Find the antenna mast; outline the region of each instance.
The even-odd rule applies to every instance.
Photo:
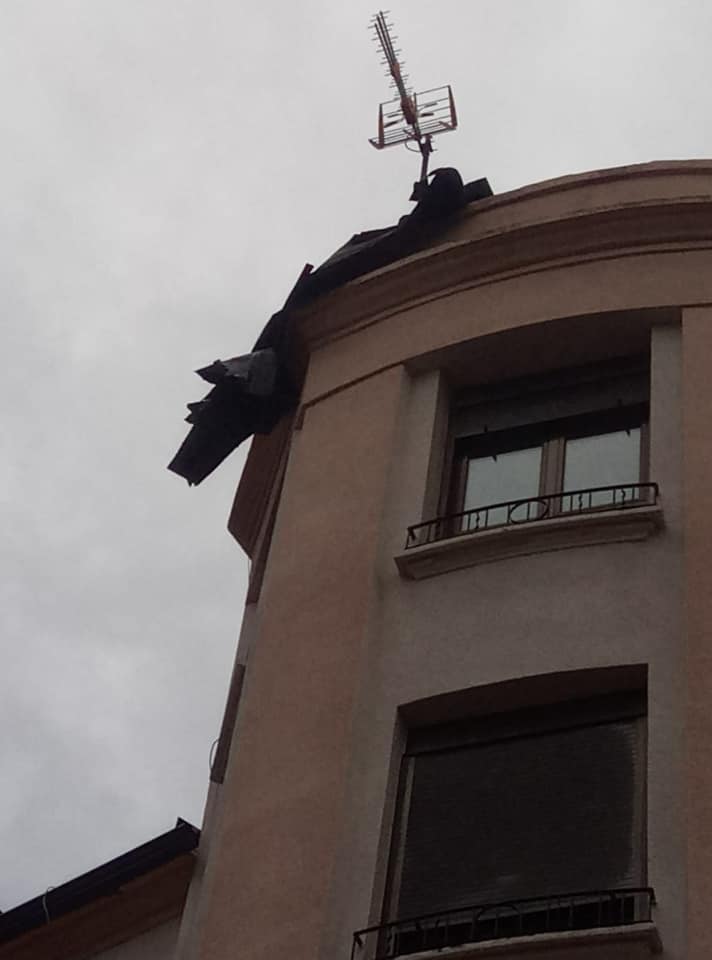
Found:
[[[407,76],[403,71],[398,51],[393,44],[392,26],[382,11],[374,16],[371,25],[383,56],[382,62],[386,68],[392,85],[398,97],[379,105],[378,136],[370,139],[371,144],[378,149],[400,144],[416,143],[421,156],[420,184],[427,183],[429,155],[433,152],[432,139],[437,134],[457,128],[457,118],[452,90],[449,85],[416,94],[406,86]]]

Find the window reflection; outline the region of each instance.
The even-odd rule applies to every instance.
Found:
[[[563,490],[565,491],[638,482],[640,469],[640,451],[641,433],[640,428],[618,431],[566,440]],[[613,491],[591,494],[590,506],[603,506],[613,503]],[[564,497],[563,510],[572,507]]]
[[[542,447],[536,446],[470,460],[467,465],[466,485],[463,510],[468,511],[488,504],[537,497],[539,490]],[[487,518],[474,515],[463,517],[462,530],[474,530],[481,526],[492,526],[507,522],[507,507],[502,507],[488,511]]]

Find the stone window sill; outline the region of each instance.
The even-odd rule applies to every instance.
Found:
[[[423,579],[467,567],[509,558],[590,545],[646,540],[663,526],[663,513],[659,504],[622,509],[615,509],[557,517],[525,523],[509,525],[453,537],[403,551],[394,558],[402,577],[409,579]]]
[[[460,947],[455,947],[412,954],[413,960],[481,960],[491,957],[499,957],[503,960],[545,960],[628,960],[641,960],[662,952],[662,944],[656,925],[650,922],[629,925],[534,935],[526,937],[485,941]]]

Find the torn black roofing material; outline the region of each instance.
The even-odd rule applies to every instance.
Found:
[[[298,394],[287,368],[274,348],[264,348],[228,361],[217,361],[208,368],[215,377],[215,385],[203,400],[188,404],[190,412],[186,420],[193,427],[168,468],[186,478],[190,484],[199,484],[244,440],[252,435],[269,433],[284,414],[296,404]]]
[[[493,195],[486,177],[464,185],[458,172],[451,167],[433,171],[433,179],[412,212],[402,217],[395,226],[359,233],[333,254],[315,271],[298,283],[293,293],[297,307],[358,277],[388,265],[432,244],[438,233],[448,226],[450,217],[469,204]]]
[[[180,817],[173,829],[57,887],[51,887],[44,893],[0,915],[0,943],[6,942],[62,916],[80,908],[101,897],[117,893],[123,885],[196,848],[200,838],[200,830]]]
[[[235,449],[252,434],[268,434],[283,416],[297,405],[300,387],[296,381],[290,355],[294,337],[292,319],[294,310],[356,278],[397,261],[430,245],[455,214],[468,204],[492,196],[492,191],[485,177],[464,185],[457,169],[443,168],[433,172],[431,183],[416,183],[412,199],[417,199],[417,206],[394,226],[357,234],[313,272],[310,264],[305,267],[281,310],[270,318],[251,353],[225,361],[218,361],[196,372],[215,386],[202,401],[188,404],[191,430],[168,467],[193,485],[201,482]]]

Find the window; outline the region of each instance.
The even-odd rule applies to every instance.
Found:
[[[644,443],[647,405],[609,410],[595,415],[550,422],[530,428],[491,432],[459,441],[455,449],[455,485],[451,513],[464,513],[462,528],[468,530],[476,523],[491,526],[577,510],[618,505],[621,499],[637,497],[636,485],[645,480]],[[489,509],[486,517],[477,514],[480,508],[499,503],[508,504]],[[518,517],[511,503],[536,500],[528,506],[524,502]]]
[[[588,368],[577,368],[541,377],[487,386],[458,394],[451,405],[437,516],[425,516],[407,527],[403,551],[394,558],[402,577],[421,579],[491,561],[590,545],[639,541],[654,535],[664,523],[657,485],[648,470],[649,359],[640,357]],[[426,501],[434,499],[430,490]]]
[[[488,939],[487,914],[470,910],[476,904],[516,903],[509,920],[528,915],[529,932],[538,932],[546,897],[547,923],[551,924],[552,901],[574,897],[582,925],[601,926],[601,891],[626,891],[635,898],[644,882],[645,694],[633,692],[411,731],[401,772],[398,809],[393,835],[385,920],[394,921],[442,914],[427,921],[441,930],[445,924],[454,931],[451,939]],[[409,944],[409,929],[422,935],[423,923],[399,931],[399,948],[389,945],[390,956],[422,949]],[[476,937],[474,917],[485,926]],[[613,922],[629,922],[621,913]],[[457,934],[458,915],[464,931]]]
[[[623,505],[642,496],[638,484],[647,482],[648,376],[638,363],[633,369],[620,372],[576,371],[558,379],[500,387],[492,399],[468,404],[466,397],[454,416],[452,469],[447,491],[446,514],[461,515],[456,533],[568,513]]]

